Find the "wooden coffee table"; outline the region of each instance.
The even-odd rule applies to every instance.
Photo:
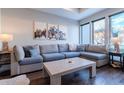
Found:
[[[50,84],[53,85],[61,85],[61,76],[74,72],[87,68],[89,68],[90,74],[90,76],[91,78],[96,76],[96,62],[95,62],[81,58],[76,57],[74,58],[65,59],[61,60],[55,61],[43,63],[43,74],[45,78],[47,75],[47,73],[50,77]]]

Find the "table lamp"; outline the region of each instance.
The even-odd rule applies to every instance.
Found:
[[[0,34],[0,41],[2,41],[2,51],[8,51],[9,50],[8,43],[9,42],[13,40],[13,36],[9,34]]]
[[[114,48],[115,52],[120,52],[119,43],[120,45],[120,39],[118,37],[114,37],[113,36],[112,41],[114,45]]]

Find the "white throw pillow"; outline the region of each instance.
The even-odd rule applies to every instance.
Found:
[[[23,60],[25,56],[25,54],[22,46],[17,45],[15,46],[14,47],[14,51],[16,58],[17,61]]]
[[[21,76],[17,76],[13,78],[0,80],[0,85],[29,85],[30,84],[30,80],[28,79],[26,75],[19,75]]]
[[[76,51],[77,51],[77,45],[75,44],[69,44],[69,51],[73,52]]]

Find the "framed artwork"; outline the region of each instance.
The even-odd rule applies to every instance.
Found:
[[[59,30],[58,27],[58,25],[54,24],[48,24],[48,39],[51,40],[57,40],[57,34]]]
[[[47,23],[38,22],[34,22],[34,38],[37,39],[47,39]]]
[[[49,40],[66,40],[67,38],[67,27],[63,25],[51,24],[49,24],[41,22],[35,22],[33,23],[34,33],[34,39],[38,39]]]
[[[58,33],[59,37],[59,40],[66,40],[67,38],[67,27],[63,25],[59,25],[59,35]]]

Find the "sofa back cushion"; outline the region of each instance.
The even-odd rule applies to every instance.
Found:
[[[29,45],[27,46],[23,46],[24,52],[25,53],[25,57],[31,57],[31,52],[29,51],[33,49],[37,50],[37,54],[40,55],[39,45]]]
[[[105,46],[99,46],[93,45],[89,45],[86,49],[86,51],[99,53],[107,53],[107,50]]]
[[[77,51],[77,45],[75,44],[69,44],[69,51],[73,52]]]
[[[40,45],[40,50],[41,54],[52,53],[58,53],[59,49],[58,51],[58,45],[56,44],[52,44],[54,45]]]
[[[81,45],[77,45],[77,51],[85,51],[88,46],[89,45],[82,44]]]
[[[24,59],[25,55],[24,51],[22,46],[16,46],[18,45],[14,46],[13,50],[16,60],[19,61]]]
[[[69,45],[67,44],[60,44],[58,45],[59,49],[59,52],[68,52],[69,50]]]

